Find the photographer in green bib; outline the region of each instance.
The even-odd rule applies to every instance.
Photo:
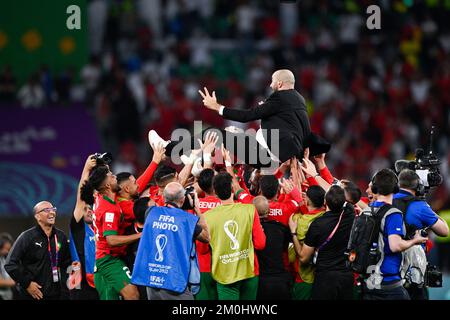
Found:
[[[210,233],[210,244],[212,255],[212,263],[211,272],[212,276],[217,282],[218,300],[255,300],[257,295],[259,270],[257,257],[254,251],[264,249],[266,242],[266,237],[260,223],[259,217],[254,205],[233,203],[232,178],[229,173],[220,173],[214,177],[213,182],[214,191],[223,204],[206,212],[205,217]]]

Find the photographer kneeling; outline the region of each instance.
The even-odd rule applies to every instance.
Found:
[[[193,295],[197,293],[200,282],[200,278],[194,240],[199,240],[208,244],[210,238],[209,233],[204,217],[200,212],[198,199],[196,193],[188,194],[181,184],[172,181],[164,189],[165,206],[159,207],[150,207],[145,215],[147,215],[135,262],[131,283],[148,287],[147,292],[149,300],[194,300]],[[195,216],[181,209],[187,197],[194,206]]]

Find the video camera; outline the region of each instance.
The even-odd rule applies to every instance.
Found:
[[[410,169],[416,172],[420,179],[425,189],[424,193],[427,193],[431,187],[435,187],[440,185],[443,181],[443,177],[440,172],[439,167],[441,165],[441,161],[437,158],[432,149],[432,141],[434,133],[434,126],[433,126],[430,133],[430,150],[428,154],[425,154],[424,150],[420,148],[416,149],[415,156],[415,160],[411,161],[405,160],[397,160],[395,163],[395,169],[398,174],[404,169]]]

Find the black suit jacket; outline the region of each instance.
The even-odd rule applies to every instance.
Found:
[[[263,130],[264,137],[271,151],[283,162],[294,156],[302,160],[305,141],[309,137],[311,132],[309,120],[305,104],[305,99],[294,89],[289,90],[275,91],[268,97],[264,103],[250,110],[238,110],[227,108],[223,110],[223,118],[240,122],[247,122],[261,119],[261,127]],[[274,134],[273,129],[279,129],[279,139],[274,139]],[[279,152],[274,152],[276,144],[279,146]]]

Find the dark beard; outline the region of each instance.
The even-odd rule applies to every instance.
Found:
[[[121,187],[118,185],[116,185],[113,189],[112,187],[112,191],[115,193],[117,193],[121,191]]]

